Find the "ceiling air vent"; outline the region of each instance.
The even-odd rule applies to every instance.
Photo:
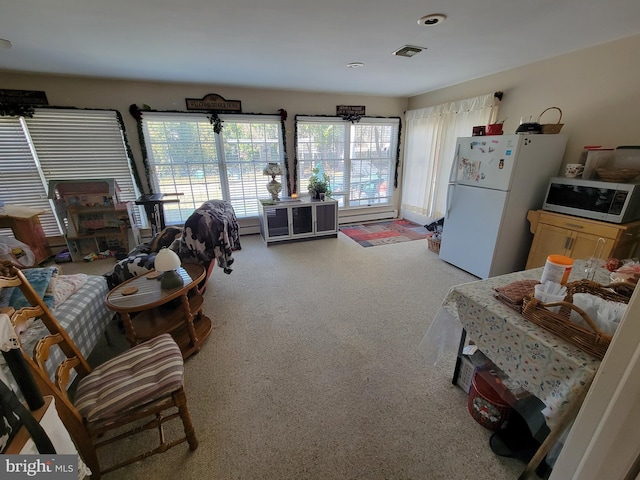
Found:
[[[393,55],[405,57],[412,57],[421,52],[421,51],[425,49],[421,47],[405,45],[393,53]]]

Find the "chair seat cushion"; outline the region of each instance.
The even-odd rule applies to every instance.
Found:
[[[135,346],[101,365],[79,382],[74,403],[81,415],[90,422],[106,420],[133,409],[150,403],[162,398],[179,389],[183,384],[183,360],[181,352],[174,339],[168,334],[164,334]]]

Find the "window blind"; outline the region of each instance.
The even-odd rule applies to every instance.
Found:
[[[48,210],[48,213],[39,216],[45,234],[56,235],[60,234],[56,220],[51,210],[40,172],[35,161],[34,154],[28,141],[21,118],[15,117],[0,117],[0,200],[6,204],[13,204]]]
[[[49,180],[89,180],[105,178],[115,178],[121,190],[120,201],[132,201],[139,196],[132,174],[121,127],[115,111],[37,108],[32,118],[0,117],[0,199],[5,202],[47,209],[48,213],[41,215],[40,219],[46,236],[56,236],[62,234],[47,197]]]
[[[134,201],[139,195],[134,183],[122,131],[115,111],[83,110],[36,109],[34,117],[25,120],[44,175],[47,180],[79,180],[109,178],[115,178],[121,191],[120,201]]]
[[[181,193],[180,203],[166,203],[164,210],[167,223],[181,223],[204,202],[211,199],[222,199],[230,201],[238,218],[258,216],[258,198],[268,196],[266,185],[268,178],[263,175],[263,167],[269,162],[284,163],[284,148],[280,117],[273,115],[258,115],[229,114],[218,116],[223,123],[220,135],[214,132],[208,115],[201,113],[144,112],[142,125],[150,169],[155,192],[166,193]]]

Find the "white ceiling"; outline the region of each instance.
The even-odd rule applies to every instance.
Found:
[[[192,83],[405,97],[423,93],[547,58],[640,33],[640,0],[631,0],[291,0],[0,0],[0,37],[13,43],[12,49],[0,49],[0,69],[5,70],[109,78]],[[406,44],[428,48],[411,59],[390,54]],[[437,13],[447,14],[446,22],[428,27],[417,24],[420,17]],[[352,61],[366,64],[360,69],[350,69],[345,66]]]

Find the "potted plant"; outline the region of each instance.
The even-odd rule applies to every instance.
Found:
[[[309,179],[308,188],[309,193],[312,198],[316,199],[320,199],[320,194],[324,192],[325,196],[331,196],[330,181],[330,177],[323,171],[321,171],[320,167],[314,167],[312,170],[313,173]]]

